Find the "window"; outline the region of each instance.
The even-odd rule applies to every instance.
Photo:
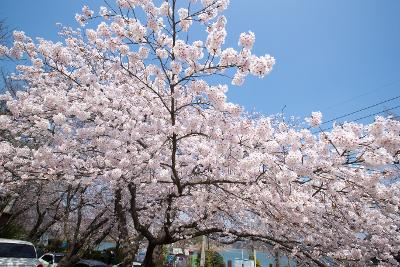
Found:
[[[45,254],[47,255],[44,255],[40,258],[43,260],[47,262],[48,263],[53,263],[53,256],[51,255]]]
[[[0,243],[0,257],[11,258],[37,258],[36,253],[34,246],[25,244],[5,243]]]
[[[64,256],[58,255],[56,255],[55,258],[55,263],[59,263]]]

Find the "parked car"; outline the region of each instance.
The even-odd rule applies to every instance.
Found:
[[[24,266],[25,267],[44,267],[42,263],[37,259],[37,255],[36,250],[33,244],[29,242],[25,241],[8,239],[0,239],[0,266],[5,267],[7,266],[12,267]]]
[[[60,253],[44,253],[39,259],[39,260],[43,265],[45,267],[56,267],[61,260],[65,255],[66,254]]]
[[[74,267],[107,267],[108,265],[103,262],[95,260],[80,260],[79,262],[74,265]]]

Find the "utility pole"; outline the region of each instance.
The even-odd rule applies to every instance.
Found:
[[[254,267],[257,267],[257,260],[256,251],[255,247],[253,247],[254,261]]]
[[[204,234],[202,237],[201,255],[200,260],[200,267],[205,267],[205,252],[206,242],[206,238]]]
[[[242,254],[241,263],[241,267],[244,267],[244,252],[242,247],[242,252],[241,250]]]
[[[276,248],[275,255],[275,267],[280,267],[279,251],[278,248],[277,250]]]

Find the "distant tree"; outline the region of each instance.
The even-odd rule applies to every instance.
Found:
[[[206,256],[205,267],[226,267],[225,263],[222,256],[217,252],[213,250],[207,250],[206,252]]]
[[[256,267],[262,267],[261,263],[260,262],[258,258],[256,261]],[[249,260],[253,260],[254,262],[254,255],[251,254],[249,257]]]
[[[155,251],[154,256],[154,261],[156,265],[156,267],[163,267],[169,253],[168,246],[164,245],[160,246],[158,246]]]
[[[15,239],[23,239],[26,237],[26,233],[21,225],[20,225],[16,222],[13,221],[13,222],[8,223],[0,228],[0,238]]]

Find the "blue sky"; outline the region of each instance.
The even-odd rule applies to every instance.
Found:
[[[323,111],[325,121],[400,95],[400,1],[396,0],[231,0],[230,8],[225,13],[228,19],[228,36],[226,45],[236,47],[240,32],[251,30],[256,34],[255,54],[261,55],[267,53],[276,57],[277,63],[272,73],[264,79],[249,78],[243,87],[230,86],[228,96],[230,101],[243,105],[247,110],[270,114],[280,112],[285,105],[286,116],[307,116],[313,111]],[[56,21],[69,26],[79,27],[74,20],[75,13],[80,11],[81,5],[97,6],[104,3],[100,0],[0,0],[0,18],[4,18],[10,27],[22,30],[32,37],[42,37],[53,40],[57,38]],[[351,120],[400,105],[400,98],[342,119]],[[392,111],[400,115],[400,107]],[[360,121],[368,122],[371,118]]]

